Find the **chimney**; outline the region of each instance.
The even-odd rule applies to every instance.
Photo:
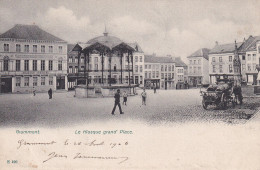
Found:
[[[217,46],[218,45],[218,41],[215,41],[215,45]]]

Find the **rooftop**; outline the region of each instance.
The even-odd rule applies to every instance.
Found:
[[[254,51],[256,50],[256,45],[257,41],[258,41],[260,40],[260,36],[256,36],[252,37],[254,36],[249,36],[249,38],[245,41],[241,47],[240,46],[239,52]]]
[[[203,57],[208,60],[208,56],[210,49],[204,48],[202,48],[198,50],[193,53],[189,56],[186,58],[195,57]]]
[[[228,43],[230,44],[225,44],[217,45],[211,50],[210,50],[209,54],[214,54],[229,53],[233,53],[235,50],[235,43]],[[237,42],[237,47],[239,50],[240,46],[241,48],[242,42],[239,42],[238,44]]]
[[[174,60],[170,57],[157,57],[153,55],[145,55],[144,58],[144,62],[149,63],[174,63]]]
[[[65,42],[65,41],[43,30],[36,25],[24,25],[18,24],[4,33],[0,35],[0,38],[7,38],[18,39],[33,40],[37,40],[54,41],[60,41]]]

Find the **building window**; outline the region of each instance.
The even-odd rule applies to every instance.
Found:
[[[233,72],[232,65],[231,63],[229,66],[229,72],[232,73]]]
[[[85,67],[83,66],[81,66],[81,70],[84,70]]]
[[[24,63],[24,69],[25,71],[29,71],[29,60],[25,60]]]
[[[139,66],[135,65],[135,72],[138,72],[138,67]]]
[[[251,60],[251,54],[248,54],[247,60]]]
[[[219,57],[219,62],[222,62],[222,56]]]
[[[75,66],[75,73],[78,73],[78,66]]]
[[[212,57],[212,62],[215,62],[215,57]]]
[[[4,58],[4,71],[8,71],[9,67],[9,61],[8,57],[6,58]]]
[[[16,86],[19,87],[21,86],[21,77],[16,77]]]
[[[33,45],[33,53],[37,53],[37,45]]]
[[[248,71],[251,71],[251,64],[248,64]]]
[[[174,65],[172,65],[172,71],[174,71]]]
[[[163,65],[161,65],[161,71],[165,70],[164,69]]]
[[[245,71],[246,69],[246,65],[244,64],[242,64],[242,70]]]
[[[194,64],[196,64],[196,60],[194,60]]]
[[[53,85],[53,77],[49,77],[49,85]]]
[[[151,65],[149,65],[149,69],[151,69]]]
[[[164,79],[164,73],[161,73],[161,79]]]
[[[53,53],[53,46],[49,46],[49,53]]]
[[[138,62],[138,56],[135,56],[135,62]]]
[[[62,70],[62,60],[59,60],[58,63],[58,70]]]
[[[41,77],[41,85],[45,85],[45,77]]]
[[[156,78],[159,78],[159,71],[156,71]]]
[[[142,79],[143,81],[143,77],[141,76],[140,76],[140,84],[144,83],[143,82]]]
[[[192,67],[189,67],[189,73],[192,73]]]
[[[219,65],[219,70],[221,74],[223,71],[222,65]]]
[[[143,72],[143,69],[141,64],[140,67],[140,72]]]
[[[165,71],[167,71],[167,65],[165,65]]]
[[[29,86],[29,77],[24,77],[24,86]]]
[[[229,62],[232,62],[232,56],[229,56]]]
[[[256,61],[256,54],[253,54],[253,61]]]
[[[98,68],[98,64],[95,64],[95,69],[97,72]]]
[[[37,86],[38,77],[37,79],[37,77],[33,77],[33,86]]]
[[[214,64],[213,66],[213,70],[212,68],[214,74],[216,72],[216,68]]]
[[[145,65],[145,69],[147,69],[147,65]]]
[[[29,53],[29,45],[24,45],[24,51],[25,53]]]
[[[171,66],[169,66],[168,69],[168,71],[171,71]]]
[[[172,79],[174,79],[174,73],[172,73]]]
[[[92,64],[89,64],[89,70],[92,70]]]
[[[41,53],[45,53],[45,45],[41,45]]]
[[[69,66],[69,71],[68,69],[69,73],[72,73],[73,67],[71,66]]]
[[[151,78],[151,72],[150,71],[148,75],[150,75],[147,77]]]
[[[41,71],[44,71],[45,69],[45,60],[41,60]]]
[[[197,69],[194,65],[193,71],[194,69],[194,73],[196,73],[196,69]],[[178,72],[181,73],[180,69],[179,68]]]
[[[74,62],[75,60],[75,63],[78,63],[78,58],[75,58]]]
[[[4,52],[9,52],[9,44],[4,44]]]
[[[147,71],[145,71],[145,78],[149,78],[147,76]]]
[[[84,63],[84,57],[81,57],[81,63]]]
[[[95,57],[95,63],[99,62],[98,61],[98,57]]]
[[[33,71],[37,71],[37,60],[33,60]]]
[[[49,60],[49,70],[53,70],[53,61],[51,60]]]
[[[142,56],[140,56],[140,62],[144,61],[143,60]]]
[[[190,64],[192,64],[192,60],[189,60]]]
[[[201,60],[199,58],[198,63],[199,64],[201,64]]]
[[[62,46],[59,46],[59,53],[61,54],[63,50],[62,51]]]
[[[72,63],[72,57],[70,55],[69,59],[69,63]]]
[[[16,60],[16,71],[20,71],[20,67],[21,63],[20,60]]]
[[[152,74],[152,78],[155,78],[155,71],[153,71]]]
[[[243,55],[242,58],[242,60],[245,60],[245,55]]]
[[[20,44],[16,44],[16,52],[21,52],[21,45]]]
[[[201,67],[198,67],[198,73],[201,73]]]

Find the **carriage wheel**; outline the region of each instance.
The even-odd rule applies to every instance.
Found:
[[[208,103],[206,103],[204,98],[203,97],[202,104],[203,107],[206,111],[207,109]]]

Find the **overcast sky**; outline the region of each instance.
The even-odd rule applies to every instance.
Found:
[[[90,39],[102,35],[106,23],[109,35],[115,36],[126,42],[137,42],[146,54],[156,53],[158,56],[170,54],[176,56],[180,56],[184,59],[199,48],[213,48],[216,40],[221,44],[234,42],[234,40],[241,41],[251,35],[260,35],[260,0],[192,0],[174,0],[170,1],[148,0],[88,0],[75,0],[71,1],[67,0],[60,1],[48,0],[43,1],[33,0],[0,0],[0,33],[3,33],[17,24],[36,24],[45,30],[65,40],[69,43],[86,42]]]

